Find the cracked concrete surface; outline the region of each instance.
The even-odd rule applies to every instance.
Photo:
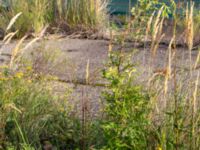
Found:
[[[81,104],[81,99],[85,98],[90,102],[90,106],[92,111],[99,111],[101,103],[100,100],[101,91],[103,90],[103,87],[84,85],[85,81],[86,67],[89,61],[89,67],[90,77],[89,79],[91,84],[104,83],[106,82],[101,78],[101,71],[105,66],[105,64],[108,58],[108,53],[109,41],[101,40],[74,39],[63,38],[61,39],[51,39],[36,43],[31,49],[43,44],[45,49],[61,50],[66,57],[69,61],[68,65],[63,66],[63,70],[61,70],[55,74],[63,81],[67,81],[70,87],[74,88],[71,98],[74,102],[76,101],[77,110]],[[139,48],[134,54],[133,61],[137,63],[136,68],[139,73],[137,80],[140,82],[146,82],[149,77],[149,71],[149,67],[150,61],[154,62],[152,66],[152,71],[154,72],[165,69],[167,65],[168,59],[168,48],[164,45],[160,45],[155,56],[153,61],[151,56],[150,47],[143,48]],[[189,51],[185,48],[181,47],[177,49],[177,68],[185,68],[185,71],[189,68],[190,61],[189,56]],[[9,62],[10,55],[17,42],[16,41],[10,44],[2,46],[0,42],[2,52],[0,58],[0,64],[4,63]],[[126,53],[134,50],[134,43],[127,43],[124,49]],[[192,62],[194,63],[198,54],[197,49],[192,52]],[[112,50],[115,50],[120,46],[115,45]],[[194,76],[196,76],[198,69],[194,71]],[[183,73],[187,77],[187,70]],[[72,83],[77,80],[77,83]]]

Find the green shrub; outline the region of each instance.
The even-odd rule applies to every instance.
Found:
[[[139,150],[147,148],[147,140],[148,134],[147,127],[149,122],[148,117],[148,111],[149,113],[148,104],[148,99],[142,91],[141,87],[133,84],[134,79],[135,69],[131,62],[131,57],[125,56],[121,56],[126,54],[124,54],[117,52],[113,52],[109,55],[110,57],[110,61],[108,67],[108,69],[104,71],[104,76],[110,83],[108,91],[104,93],[104,97],[106,101],[105,111],[106,115],[106,120],[103,125],[104,132],[106,139],[106,144],[105,149],[137,149]]]

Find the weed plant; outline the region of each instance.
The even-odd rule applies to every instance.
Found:
[[[136,70],[131,61],[131,57],[126,55],[121,52],[111,52],[109,55],[110,60],[108,64],[108,69],[104,72],[104,76],[109,82],[109,91],[104,93],[104,97],[106,101],[105,110],[106,116],[106,120],[103,124],[103,127],[106,140],[106,145],[104,149],[146,149],[147,145],[148,132],[147,127],[149,123],[148,116],[149,109],[148,106],[149,101],[147,96],[142,91],[141,87],[133,84],[135,74]]]

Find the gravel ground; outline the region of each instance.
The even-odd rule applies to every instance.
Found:
[[[69,61],[68,65],[62,67],[64,68],[55,73],[62,81],[68,82],[68,85],[74,89],[71,98],[76,104],[77,110],[82,103],[84,98],[89,104],[91,110],[95,112],[100,110],[100,104],[101,106],[100,98],[100,94],[103,89],[102,87],[94,86],[92,85],[99,83],[105,83],[101,78],[101,71],[104,67],[106,62],[108,58],[108,50],[109,42],[104,40],[71,39],[67,38],[63,38],[61,39],[54,39],[46,40],[43,44],[45,49],[60,50],[64,53]],[[136,67],[139,72],[138,82],[146,82],[148,78],[149,72],[149,66],[151,59],[151,55],[150,48],[148,47],[146,48],[140,48],[136,51],[134,56],[133,61],[137,63]],[[156,56],[154,57],[152,71],[157,72],[165,69],[167,64],[167,59],[168,55],[167,46],[161,45],[158,49]],[[188,70],[190,61],[189,56],[189,51],[185,48],[177,48],[177,64],[178,68],[185,68],[185,70]],[[9,61],[12,50],[15,46],[16,42],[7,45],[1,46],[2,52],[0,58],[0,63],[2,64]],[[86,67],[89,61],[90,81],[90,85],[84,85],[85,81]],[[134,43],[127,43],[125,47],[125,52],[132,51],[134,47]],[[198,53],[197,49],[192,52],[192,58],[193,64],[196,59]],[[41,42],[39,42],[30,49],[33,49],[41,44]],[[198,70],[195,70],[193,74],[196,76]],[[113,49],[116,50],[119,46],[115,45]],[[187,76],[187,71],[185,71],[183,75]],[[76,80],[76,84],[72,83]]]

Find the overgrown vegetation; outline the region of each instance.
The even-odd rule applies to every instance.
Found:
[[[9,68],[5,67],[1,69],[0,84],[1,113],[0,117],[1,123],[0,122],[1,129],[0,134],[1,140],[1,149],[8,149],[13,147],[13,149],[23,149],[27,150],[32,149],[42,149],[42,147],[54,145],[59,148],[67,149],[72,146],[78,141],[73,141],[79,137],[75,137],[79,125],[78,121],[71,119],[69,114],[70,108],[67,104],[67,97],[69,93],[68,89],[66,92],[66,96],[53,94],[53,89],[51,84],[47,84],[45,81],[49,79],[38,79],[37,76],[31,73],[31,68],[27,68],[27,70],[22,72],[22,71],[13,72]]]
[[[62,30],[69,32],[69,30],[75,29],[80,30],[90,30],[95,31],[103,28],[106,24],[106,8],[107,4],[106,0],[98,0],[94,1],[86,0],[24,0],[20,1],[16,0],[4,0],[5,5],[0,5],[0,28],[6,29],[5,28],[12,17],[21,11],[22,15],[13,26],[11,30],[18,30],[18,37],[24,36],[27,32],[31,33],[35,32],[36,33],[40,32],[45,26],[50,25],[51,28],[56,26],[62,28]]]
[[[98,118],[90,118],[90,112],[87,105],[88,101],[83,98],[80,110],[81,115],[72,111],[73,108],[69,102],[70,88],[61,93],[56,92],[54,86],[59,83],[58,78],[54,76],[67,65],[64,55],[57,50],[47,50],[42,46],[33,49],[33,51],[27,51],[36,41],[42,40],[45,30],[39,36],[32,40],[27,44],[22,44],[27,37],[23,37],[15,47],[11,56],[11,62],[0,69],[0,149],[22,149],[26,150],[39,149],[49,150],[56,149],[64,150],[73,149],[80,149],[84,150],[88,149],[115,150],[139,150],[143,149],[152,150],[196,150],[200,149],[200,106],[199,99],[200,95],[199,84],[200,70],[199,72],[200,52],[194,57],[192,57],[193,42],[195,35],[195,31],[198,27],[193,23],[199,17],[193,17],[194,9],[193,3],[185,10],[185,15],[181,16],[184,20],[185,42],[187,46],[189,62],[186,66],[180,67],[177,62],[178,56],[177,43],[177,30],[180,24],[179,20],[178,9],[174,1],[170,1],[171,6],[155,1],[140,0],[138,6],[132,10],[133,19],[130,19],[124,31],[118,40],[120,48],[114,49],[113,42],[114,38],[111,30],[111,40],[109,44],[108,61],[104,69],[102,78],[106,81],[102,95],[102,100],[104,103],[101,114]],[[47,24],[52,23],[65,22],[71,27],[77,27],[82,23],[83,27],[90,28],[97,27],[105,16],[99,15],[103,12],[100,8],[98,16],[95,7],[103,6],[100,1],[80,1],[72,0],[65,1],[22,1],[25,7],[21,7],[18,1],[10,0],[17,5],[11,5],[11,10],[0,12],[6,14],[3,19],[11,20],[7,28],[6,32],[17,29],[24,30],[17,36],[21,36],[29,30],[39,31]],[[144,83],[136,80],[139,75],[136,65],[133,60],[133,53],[125,50],[126,42],[126,36],[131,35],[130,31],[137,31],[135,35],[145,38],[144,45],[144,52],[149,51],[149,62],[145,64],[147,77]],[[165,66],[161,69],[156,67],[156,57],[161,39],[164,37],[163,30],[163,24],[169,13],[173,16],[172,37],[165,50],[167,55]],[[17,32],[12,33],[8,33],[2,44],[8,44],[13,37]],[[86,69],[86,84],[89,84],[89,62]],[[25,13],[19,14],[12,19],[10,18],[22,8]],[[146,41],[149,35],[151,42],[147,48]],[[27,23],[27,29],[22,26],[22,22]],[[33,15],[32,21],[28,20]],[[32,12],[37,8],[38,12]],[[66,4],[61,6],[62,2]],[[149,15],[145,12],[151,12]],[[101,18],[95,18],[96,15]],[[135,50],[137,47],[131,47]],[[195,58],[194,62],[191,58]]]

